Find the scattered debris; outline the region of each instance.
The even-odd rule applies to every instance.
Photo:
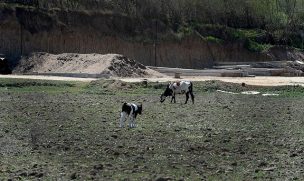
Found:
[[[262,94],[262,96],[279,96],[279,94],[271,93],[266,93]]]
[[[241,94],[250,95],[257,95],[261,93],[257,91],[243,91],[245,92],[241,92]]]
[[[239,93],[227,91],[221,90],[217,90],[217,92],[219,92],[224,93],[237,95],[237,94],[252,95],[257,95],[261,94],[262,96],[279,96],[279,94],[273,93],[263,93],[262,95],[261,92],[255,91],[244,91]]]
[[[177,72],[174,74],[174,78],[180,79],[181,77],[181,73]]]
[[[236,93],[222,90],[217,90],[217,92],[225,93],[232,94],[238,94],[240,93]]]
[[[275,167],[270,167],[262,169],[264,171],[273,171],[277,168]]]

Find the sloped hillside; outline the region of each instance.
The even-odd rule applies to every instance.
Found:
[[[303,54],[300,49],[304,41],[301,40],[298,20],[293,22],[292,26],[284,24],[273,28],[275,22],[265,21],[254,22],[264,18],[269,11],[263,10],[264,13],[262,17],[252,14],[232,15],[225,11],[228,15],[215,14],[204,8],[199,13],[195,7],[202,8],[193,4],[187,8],[181,8],[191,3],[183,0],[180,8],[168,5],[176,5],[175,1],[166,1],[154,4],[149,1],[142,1],[135,7],[128,1],[80,1],[55,1],[25,1],[30,3],[10,3],[11,1],[0,2],[0,52],[17,61],[11,63],[13,67],[17,63],[20,55],[28,55],[34,52],[46,52],[55,54],[68,53],[78,53],[85,54],[92,53],[107,54],[115,53],[125,55],[145,65],[201,69],[202,68],[211,67],[218,62],[236,62],[292,60],[299,60],[299,57],[292,54]],[[216,7],[216,1],[209,1],[211,7]],[[205,0],[197,4],[205,5]],[[284,34],[285,30],[294,34]],[[214,20],[208,18],[211,14]],[[241,1],[239,6],[244,7]],[[197,11],[188,11],[192,8]],[[253,12],[254,8],[247,11]],[[290,16],[285,13],[284,17]],[[185,14],[178,14],[185,11]],[[197,12],[194,17],[193,12]],[[226,21],[221,21],[221,17]]]

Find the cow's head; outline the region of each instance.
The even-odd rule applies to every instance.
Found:
[[[163,103],[165,101],[166,97],[171,96],[172,96],[173,92],[172,88],[171,90],[170,88],[170,84],[168,84],[165,91],[164,92],[160,97],[160,102]]]

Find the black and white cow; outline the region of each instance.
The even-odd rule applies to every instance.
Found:
[[[138,105],[133,103],[125,103],[122,105],[122,109],[120,119],[120,127],[124,127],[124,123],[129,116],[130,118],[129,123],[129,127],[132,128],[136,127],[136,122],[135,120],[138,114],[142,114],[142,104]]]
[[[170,83],[168,84],[166,89],[163,94],[162,94],[160,98],[160,102],[164,102],[167,96],[172,96],[171,103],[172,103],[173,99],[175,104],[176,102],[175,95],[178,94],[186,94],[186,99],[185,104],[187,104],[189,97],[189,95],[191,95],[192,103],[194,104],[193,86],[192,82],[188,81],[179,81],[181,82],[176,82]]]

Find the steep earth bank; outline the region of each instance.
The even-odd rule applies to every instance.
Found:
[[[0,53],[17,60],[20,55],[27,55],[33,52],[47,52],[56,54],[63,53],[98,53],[102,54],[115,53],[125,55],[145,65],[174,67],[189,68],[203,68],[212,66],[217,62],[227,62],[287,60],[294,60],[303,59],[303,53],[282,47],[274,47],[267,52],[261,53],[251,52],[244,48],[243,42],[221,44],[207,41],[198,34],[195,34],[178,39],[166,26],[165,23],[153,20],[148,22],[144,22],[124,16],[125,15],[100,12],[83,12],[56,10],[43,10],[21,7],[15,8],[4,6],[0,7]],[[10,62],[13,67],[17,62]]]

